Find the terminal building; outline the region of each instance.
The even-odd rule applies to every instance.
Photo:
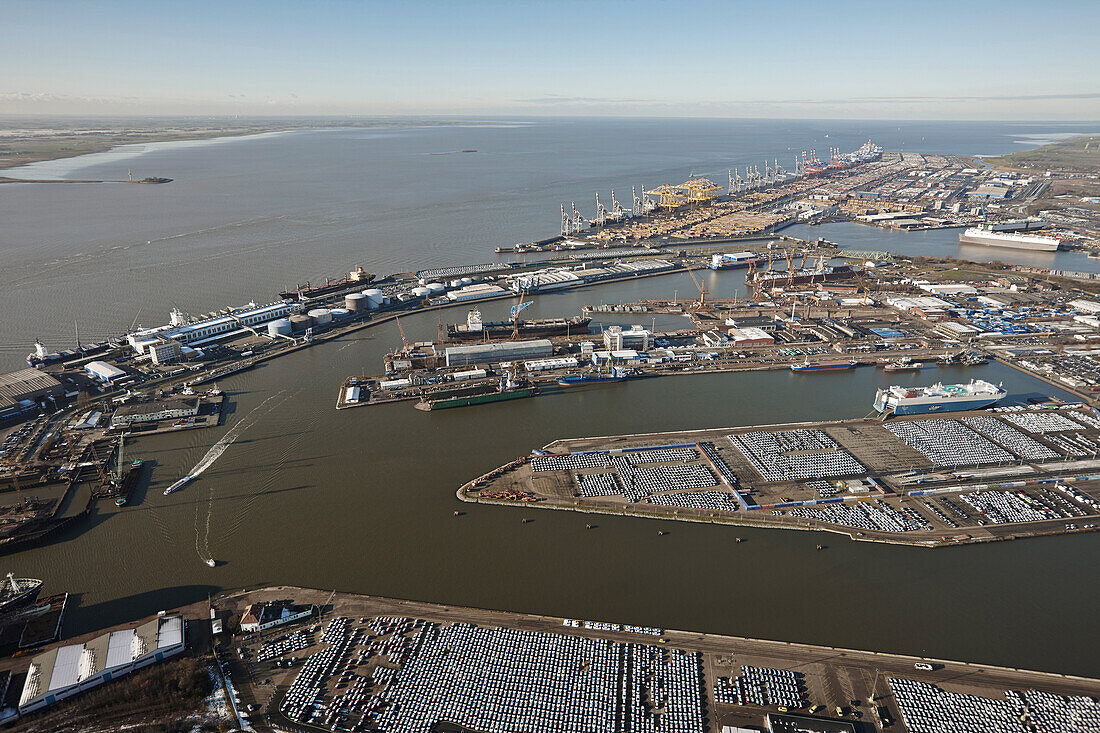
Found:
[[[190,397],[143,403],[127,404],[120,406],[112,416],[111,427],[115,429],[128,427],[136,423],[143,423],[197,416],[199,409],[199,397]]]
[[[185,321],[183,314],[177,310],[172,311],[170,324],[136,331],[127,335],[127,341],[137,354],[146,354],[149,348],[168,340],[174,341],[181,345],[194,347],[231,337],[251,333],[256,326],[300,312],[303,306],[299,303],[287,303],[282,301],[258,307],[253,303],[243,307],[231,309],[224,314],[189,323]]]
[[[19,713],[23,714],[40,709],[73,695],[180,653],[185,647],[183,620],[181,616],[161,616],[135,628],[110,632],[84,643],[57,647],[32,658],[19,701]]]

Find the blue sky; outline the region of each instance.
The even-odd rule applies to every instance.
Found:
[[[233,0],[177,2],[23,2],[0,0],[5,40],[0,46],[0,113],[321,115],[570,115],[1100,120],[1100,48],[1095,40],[1100,17],[1098,2],[769,2],[638,0],[631,2],[254,2]]]

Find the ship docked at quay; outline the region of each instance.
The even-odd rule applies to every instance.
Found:
[[[973,380],[967,384],[945,385],[939,383],[926,387],[914,387],[892,386],[877,390],[874,405],[875,410],[881,413],[899,415],[912,415],[982,409],[997,403],[1007,395],[1006,391],[1001,387],[982,380]]]
[[[1060,241],[1053,237],[1019,232],[999,231],[995,229],[993,224],[985,224],[980,226],[968,228],[958,236],[960,243],[1006,248],[1023,249],[1035,251],[1054,252],[1060,248]]]
[[[447,326],[447,339],[452,340],[490,340],[510,337],[514,334],[523,339],[565,335],[589,334],[590,317],[557,318],[534,320],[483,322],[481,311],[473,310],[468,313],[466,324],[451,324]]]
[[[849,279],[855,277],[859,274],[858,268],[845,264],[833,266],[820,263],[816,267],[786,271],[782,270],[774,271],[756,272],[747,277],[747,281],[758,285],[766,289],[799,285],[830,282]]]
[[[308,281],[303,287],[300,283],[292,290],[287,290],[279,293],[279,297],[286,300],[303,302],[328,296],[332,296],[360,289],[374,280],[375,275],[367,272],[361,267],[357,267],[346,276],[337,280],[326,279],[325,285],[313,286]]]

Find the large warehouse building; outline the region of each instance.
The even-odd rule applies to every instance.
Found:
[[[64,394],[64,389],[60,382],[52,375],[32,368],[28,368],[5,374],[0,374],[0,420],[12,417],[21,413],[33,411],[37,404],[46,399],[59,397]]]
[[[164,616],[152,620],[136,628],[110,632],[85,643],[57,647],[32,658],[19,702],[20,715],[36,710],[130,672],[147,666],[179,653],[185,649],[183,618],[179,616]]]
[[[459,366],[473,364],[496,363],[504,361],[523,361],[553,356],[553,346],[550,340],[544,339],[495,343],[448,347],[445,351],[447,366]]]

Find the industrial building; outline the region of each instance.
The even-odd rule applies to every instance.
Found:
[[[87,642],[54,648],[32,658],[19,702],[19,713],[24,714],[39,709],[118,677],[180,653],[185,647],[183,618],[179,616],[161,616],[135,628],[110,632]]]
[[[504,361],[521,361],[539,359],[552,356],[553,348],[551,341],[544,339],[471,345],[465,346],[453,346],[445,349],[446,367],[475,364],[496,363]]]
[[[299,303],[277,302],[262,306],[252,304],[239,308],[231,309],[224,314],[189,323],[185,322],[183,314],[176,310],[172,311],[170,324],[153,328],[141,329],[127,335],[127,340],[136,353],[145,354],[150,347],[166,340],[173,340],[184,345],[196,346],[234,336],[251,333],[256,326],[297,313],[303,308]]]
[[[182,354],[182,348],[179,342],[172,339],[165,339],[149,345],[147,350],[151,357],[152,363],[157,365],[170,363],[179,359]]]
[[[199,408],[199,400],[196,396],[189,398],[179,398],[161,401],[121,405],[112,416],[111,428],[124,428],[136,423],[142,423],[197,416]]]
[[[127,372],[113,365],[103,361],[93,361],[85,364],[85,371],[94,378],[106,384],[111,384],[129,375]]]
[[[33,410],[41,400],[60,397],[64,394],[64,389],[59,381],[49,374],[30,367],[13,372],[0,375],[0,420]]]
[[[728,329],[727,333],[735,346],[766,346],[773,345],[775,342],[775,338],[763,330],[755,327],[747,327],[739,328],[735,327]]]
[[[308,618],[314,614],[316,610],[314,606],[296,605],[276,601],[255,603],[247,606],[241,618],[240,625],[241,631],[245,633],[253,633],[266,630]]]
[[[627,349],[642,351],[648,351],[652,343],[652,334],[638,325],[635,325],[625,332],[621,326],[610,326],[603,334],[605,349],[612,351],[619,351]]]

